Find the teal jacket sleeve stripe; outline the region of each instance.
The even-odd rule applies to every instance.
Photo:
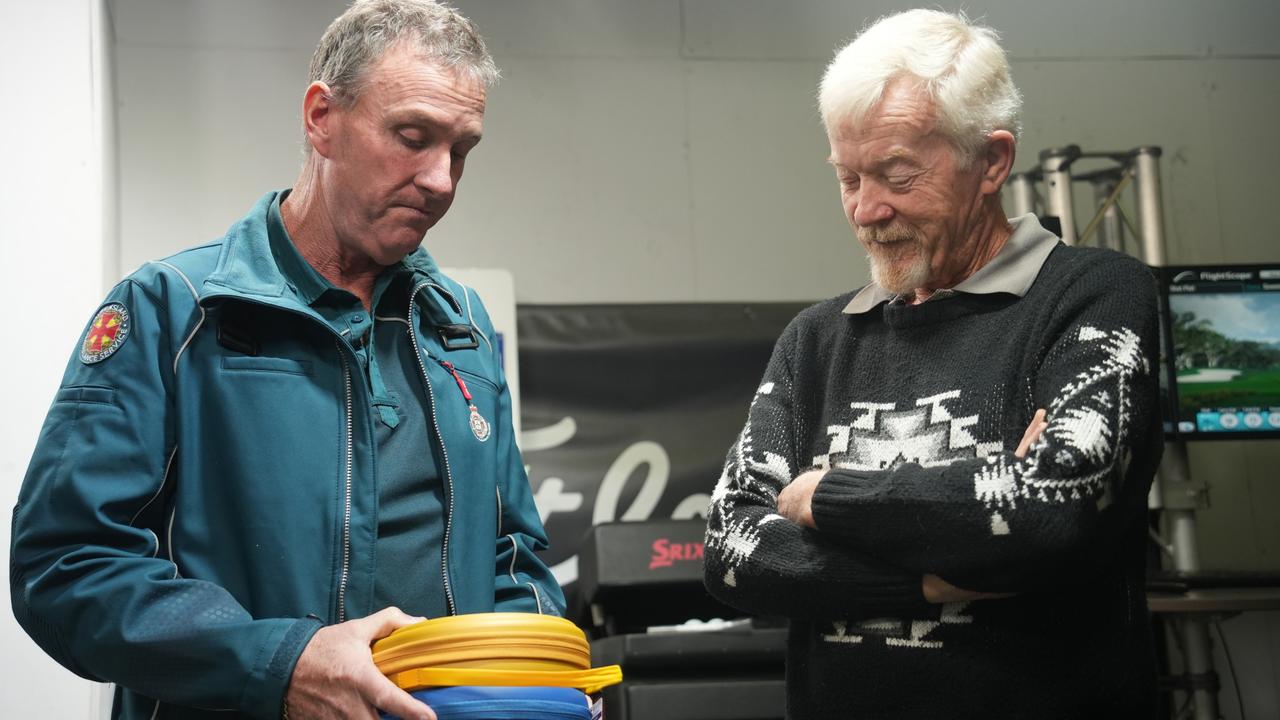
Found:
[[[11,556],[11,597],[16,618],[44,650],[69,669],[86,678],[117,683],[164,702],[207,709],[237,710],[254,717],[276,718],[295,660],[320,624],[313,620],[253,618],[226,590],[211,583],[181,577],[166,548],[166,498],[179,484],[167,474],[174,447],[174,354],[192,328],[190,290],[159,275],[151,288],[128,279],[112,290],[107,301],[124,304],[129,313],[129,333],[113,354],[97,363],[82,362],[77,346],[42,430],[14,511]]]

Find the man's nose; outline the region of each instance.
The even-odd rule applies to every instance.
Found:
[[[447,147],[442,147],[423,154],[420,166],[414,178],[415,185],[430,195],[437,197],[447,197],[451,195],[454,189],[453,157],[451,149]]]
[[[867,226],[882,223],[892,218],[894,214],[893,207],[884,200],[881,190],[872,183],[863,183],[859,189],[855,202],[852,220],[856,226]]]

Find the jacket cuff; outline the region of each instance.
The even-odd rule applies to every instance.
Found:
[[[242,710],[253,717],[265,720],[276,720],[281,717],[286,692],[298,659],[314,634],[324,625],[314,617],[295,620],[277,620],[262,648],[260,655],[263,664],[255,668],[245,687],[241,705]]]

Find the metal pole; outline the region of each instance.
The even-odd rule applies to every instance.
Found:
[[[1173,550],[1174,569],[1183,572],[1199,571],[1198,545],[1196,537],[1194,509],[1204,503],[1204,489],[1191,480],[1185,440],[1165,442],[1165,452],[1158,478],[1162,487],[1167,525]],[[1133,168],[1137,197],[1137,208],[1144,260],[1151,266],[1166,265],[1159,167],[1160,147],[1146,146],[1132,150]],[[1189,613],[1182,617],[1179,630],[1183,641],[1185,671],[1194,680],[1208,680],[1214,672],[1207,621]],[[1195,720],[1219,720],[1216,690],[1198,685],[1192,691]]]
[[[1165,249],[1159,168],[1159,158],[1162,152],[1160,147],[1154,146],[1139,147],[1132,152],[1137,200],[1137,212],[1142,244],[1143,258],[1148,265],[1157,266],[1165,265]]]
[[[1016,217],[1035,212],[1034,189],[1034,182],[1030,173],[1013,173],[1009,179],[1008,185],[1011,195],[1011,217]]]
[[[1099,247],[1109,248],[1121,252],[1125,252],[1123,228],[1116,205],[1112,204],[1104,211],[1102,219],[1097,229]],[[1107,201],[1115,190],[1118,182],[1110,177],[1097,179],[1093,184],[1096,203],[1100,206]]]
[[[1041,168],[1046,191],[1045,196],[1045,215],[1057,217],[1060,223],[1062,240],[1069,245],[1075,245],[1077,238],[1074,220],[1070,168],[1071,163],[1080,156],[1080,148],[1074,144],[1061,148],[1052,148],[1044,150],[1040,153]]]
[[[1120,194],[1132,180],[1131,174],[1125,174],[1115,183],[1110,193],[1101,201],[1101,206],[1087,225],[1079,239],[1079,242],[1087,242],[1094,231],[1101,226],[1109,211],[1115,210],[1114,218],[1119,219],[1118,200]],[[1096,179],[1090,182],[1098,182]]]
[[[1198,615],[1187,614],[1180,617],[1176,632],[1180,633],[1184,654],[1184,673],[1196,683],[1191,691],[1195,720],[1219,720],[1219,710],[1215,685],[1211,641],[1207,622]],[[1189,509],[1167,509],[1166,515],[1173,553],[1175,570],[1182,572],[1193,572],[1200,569],[1197,544],[1194,511]],[[1166,488],[1186,488],[1192,493],[1185,441],[1166,442],[1161,471]],[[1180,500],[1193,500],[1196,498],[1181,498]]]
[[[1130,171],[1133,175],[1136,191],[1139,228],[1142,257],[1149,266],[1158,267],[1166,265],[1159,174],[1159,157],[1162,151],[1158,146],[1139,147],[1131,152],[1132,161]],[[1190,483],[1185,441],[1167,441],[1163,459],[1149,495],[1149,507],[1153,509],[1165,509],[1164,492],[1169,486],[1184,483],[1189,487]],[[1187,510],[1165,510],[1173,535],[1185,535],[1182,546],[1184,551],[1180,554],[1175,544],[1175,566],[1179,557],[1190,557],[1193,565],[1198,565],[1197,549],[1194,540],[1194,516]],[[1172,503],[1177,508],[1195,507],[1194,499],[1189,503],[1184,501]],[[1185,514],[1190,516],[1190,530],[1183,527],[1188,523]]]
[[[1183,497],[1166,497],[1166,505],[1175,509],[1167,509],[1166,513],[1175,569],[1182,572],[1193,572],[1199,570],[1199,564],[1193,510],[1184,508],[1193,507],[1197,500],[1197,493],[1190,479],[1186,443],[1182,441],[1167,441],[1161,465],[1161,478],[1167,492],[1174,493],[1183,492]]]

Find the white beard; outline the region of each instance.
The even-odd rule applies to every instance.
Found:
[[[875,252],[868,254],[872,278],[875,283],[889,292],[901,295],[913,292],[916,288],[923,287],[929,279],[929,262],[917,252],[904,248],[906,257],[900,258],[893,257],[879,258]],[[912,241],[902,241],[902,243],[909,243],[913,245]]]
[[[856,231],[858,238],[869,251],[868,256],[873,281],[882,288],[898,295],[907,294],[925,285],[929,278],[930,269],[927,255],[924,251],[924,240],[912,229],[902,225],[892,224],[887,226],[872,226],[858,227]]]

